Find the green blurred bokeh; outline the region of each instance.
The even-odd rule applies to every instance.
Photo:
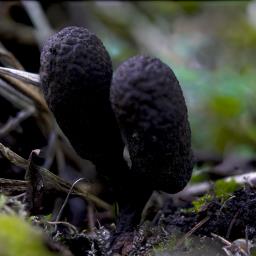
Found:
[[[62,2],[45,0],[40,2],[51,32],[59,30],[65,26],[72,25],[85,26],[98,35],[103,41],[110,53],[115,67],[121,62],[134,55],[145,54],[158,57],[172,68],[176,74],[182,86],[187,101],[193,136],[193,147],[198,150],[226,153],[237,151],[244,154],[254,154],[256,147],[256,111],[254,105],[256,94],[255,76],[256,60],[256,1],[138,1],[68,1]],[[0,23],[4,16],[3,7],[9,4],[0,1]],[[39,68],[39,49],[32,63]],[[49,38],[47,32],[44,39]],[[24,5],[24,3],[17,2],[16,4]],[[17,52],[14,56],[19,57]]]

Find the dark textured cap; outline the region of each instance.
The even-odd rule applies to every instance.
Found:
[[[82,27],[67,27],[50,37],[44,46],[41,55],[41,66],[40,71],[41,85],[45,98],[59,125],[70,141],[78,153],[83,157],[96,162],[113,155],[122,152],[123,146],[117,124],[109,102],[109,91],[112,74],[112,65],[110,57],[100,39],[94,34]]]
[[[137,56],[129,59],[120,65],[114,73],[110,94],[111,102],[123,136],[127,144],[132,164],[132,172],[154,189],[161,190],[172,193],[180,191],[187,183],[191,176],[192,168],[191,135],[187,113],[187,109],[180,85],[172,70],[165,64],[156,58],[141,56]]]

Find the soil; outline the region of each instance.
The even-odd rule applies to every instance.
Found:
[[[209,217],[208,221],[196,230],[194,234],[202,236],[211,236],[212,233],[217,234],[229,240],[233,240],[246,237],[251,240],[256,236],[256,224],[255,220],[256,212],[256,189],[251,187],[247,186],[236,192],[222,204],[216,199],[213,200],[206,205],[204,205],[202,210],[198,214],[180,209],[176,210],[172,215],[167,210],[162,218],[161,222],[169,233],[172,233],[172,230],[177,229],[185,233],[189,231],[197,224],[205,218]]]

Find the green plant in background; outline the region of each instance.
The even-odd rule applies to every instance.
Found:
[[[209,194],[205,194],[205,195],[196,200],[195,199],[192,203],[193,207],[191,210],[195,211],[196,213],[200,212],[200,211],[204,205],[205,205],[210,202],[213,198],[213,196]]]
[[[24,220],[17,216],[10,216],[2,214],[0,216],[0,256],[18,256],[16,255],[23,256],[52,256],[57,255],[47,250],[45,244],[44,246],[43,237],[39,230],[32,227]]]
[[[97,8],[93,9],[112,33],[112,39],[107,32],[103,36],[107,44],[108,49],[112,55],[115,65],[128,57],[141,53],[158,57],[173,68],[183,88],[188,105],[192,130],[193,148],[222,153],[227,153],[231,151],[241,151],[252,154],[256,152],[256,113],[254,105],[256,99],[255,64],[255,48],[256,29],[248,20],[247,8],[251,5],[248,1],[214,3],[210,1],[195,2],[171,2],[159,1],[145,4],[144,2],[132,3],[127,2],[121,5],[117,5],[112,8],[106,6],[100,12]],[[128,19],[130,13],[135,19]],[[143,23],[143,29],[138,33],[137,29],[141,28]],[[106,24],[105,19],[113,21]],[[204,23],[207,18],[207,29]]]
[[[241,187],[241,185],[237,183],[234,179],[229,180],[231,181],[220,180],[216,181],[214,185],[214,191],[215,195],[221,202],[222,203],[229,198],[232,194],[235,191]]]
[[[193,170],[193,172],[190,182],[193,183],[197,183],[202,182],[208,180],[209,180],[209,176],[208,172],[207,172],[210,167],[209,166],[205,166],[198,168],[200,167],[195,166]]]
[[[222,204],[238,189],[242,186],[233,179],[229,180],[231,181],[219,180],[217,180],[214,185],[214,188],[213,193],[209,194],[209,193],[197,199],[192,202],[193,208],[189,210],[199,213],[202,208],[202,207],[210,202],[215,198],[217,198],[221,203]]]
[[[256,99],[256,85],[254,72],[251,69],[241,73],[233,71],[229,69],[221,70],[216,70],[214,73],[206,70],[202,71],[196,70],[185,71],[181,68],[179,72],[189,107],[193,138],[193,143],[196,148],[199,148],[223,153],[227,151],[238,150],[247,148],[246,152],[254,153],[256,149],[256,125],[255,121],[256,113],[253,103]]]

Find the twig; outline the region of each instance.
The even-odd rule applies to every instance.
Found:
[[[175,197],[182,198],[191,198],[200,195],[202,195],[209,191],[212,187],[212,183],[210,182],[202,182],[193,185],[189,185],[186,187],[180,192],[176,194],[175,193]],[[256,174],[255,172],[252,172],[248,173],[239,175],[231,176],[220,180],[228,181],[226,182],[233,180],[237,183],[242,185],[248,183],[252,185],[255,185],[256,183]]]
[[[224,238],[216,234],[212,233],[211,234],[213,237],[218,239],[227,246],[231,246],[231,242],[230,242]]]
[[[25,96],[21,93],[15,89],[7,83],[1,79],[0,80],[0,95],[2,96],[13,104],[19,108],[24,109],[24,108],[26,109],[33,105],[33,101],[31,100],[26,96]]]
[[[10,162],[16,166],[20,167],[24,169],[26,169],[28,165],[28,160],[25,159],[20,156],[8,148],[6,147],[1,143],[0,144],[0,151],[4,157],[8,159]]]
[[[74,231],[75,234],[79,233],[78,232],[77,228],[75,226],[68,222],[62,221],[48,221],[47,223],[51,225],[66,225],[70,230]]]
[[[0,67],[0,73],[1,75],[5,75],[10,76],[26,83],[28,83],[35,86],[39,87],[40,82],[40,78],[38,74],[36,74],[32,73],[17,69],[11,68]]]
[[[60,219],[63,211],[67,203],[72,192],[75,185],[79,183],[79,182],[84,180],[84,178],[80,178],[74,182],[71,187],[65,199],[59,212],[57,216],[55,221],[58,222]]]
[[[39,172],[42,179],[45,190],[54,191],[56,191],[60,193],[65,194],[69,193],[70,189],[72,186],[71,184],[63,180],[58,176],[57,176],[44,168],[38,166],[33,164],[31,164],[31,171]],[[83,187],[85,186],[78,186],[80,187],[75,187],[72,191],[72,195],[79,196],[85,199],[94,203],[98,206],[104,209],[112,211],[112,206],[97,197],[89,192],[88,190]],[[14,152],[0,143],[0,151],[4,157],[8,159],[13,164],[22,168],[27,169],[29,165],[29,161],[25,159],[18,155]],[[29,182],[25,183],[28,187]]]
[[[27,189],[28,185],[28,181],[16,180],[1,178],[0,179],[0,192],[5,194],[8,195],[19,194],[24,193]]]
[[[241,211],[241,209],[239,209],[235,214],[230,223],[226,234],[226,237],[229,238],[231,231],[237,217]]]
[[[251,245],[250,241],[243,239],[238,239],[232,242],[232,243],[224,238],[220,236],[213,233],[210,234],[215,238],[219,239],[225,246],[221,248],[225,251],[225,253],[230,256],[232,255],[249,256],[250,256],[250,250],[252,247],[252,243]]]
[[[9,132],[13,130],[22,122],[28,118],[33,114],[35,113],[35,109],[36,108],[32,107],[31,108],[23,110],[20,111],[15,118],[13,118],[11,117],[8,121],[0,130],[0,138],[4,136]]]
[[[66,168],[66,163],[64,155],[61,147],[58,147],[56,151],[56,158],[57,162],[58,170],[59,175],[63,177],[64,172],[65,174]]]
[[[88,220],[89,228],[92,232],[95,228],[95,221],[94,210],[93,206],[89,201],[88,207],[88,211],[87,216],[88,214]]]
[[[206,217],[198,223],[188,232],[177,242],[176,248],[180,247],[184,242],[187,239],[198,229],[207,222],[210,218],[208,215],[207,217]]]
[[[43,43],[52,33],[53,32],[47,19],[45,15],[39,2],[35,1],[25,1],[23,0],[21,1],[33,23],[36,29],[36,36],[39,46],[42,47]]]
[[[9,69],[6,72],[6,68],[1,68],[0,75],[1,76],[6,80],[10,82],[10,85],[23,94],[30,98],[38,108],[42,111],[49,112],[49,110],[45,100],[40,92],[39,88],[35,87],[36,86],[29,85],[34,83],[36,78],[34,80],[30,79],[31,73],[30,73],[23,71],[23,77],[17,70],[13,69]],[[24,79],[27,79],[26,83],[23,83]],[[18,74],[18,72],[19,73],[19,77]],[[29,83],[31,80],[30,84]]]
[[[57,135],[55,130],[53,130],[50,134],[49,139],[48,137],[48,142],[45,155],[45,161],[42,168],[49,169],[52,164],[53,161],[55,157],[56,150],[57,144],[56,146],[57,139]]]

